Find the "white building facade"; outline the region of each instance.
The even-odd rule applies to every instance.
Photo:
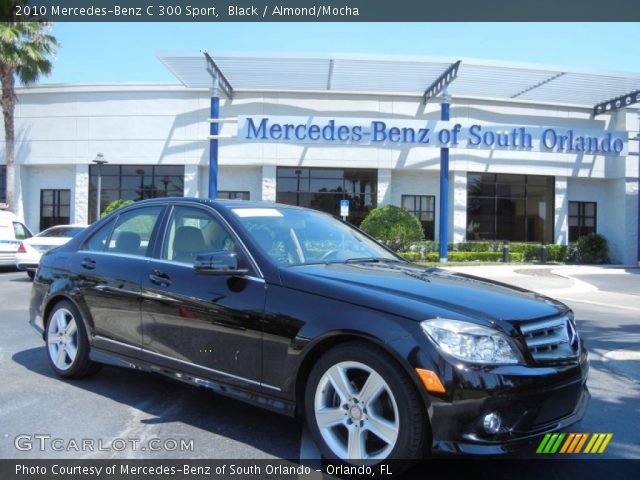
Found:
[[[16,197],[18,213],[33,231],[64,221],[81,223],[95,220],[97,167],[91,163],[100,152],[108,163],[102,171],[102,206],[117,198],[134,199],[167,195],[208,197],[210,112],[211,89],[177,85],[53,85],[19,89],[16,116]],[[625,136],[624,148],[620,153],[528,148],[524,145],[501,148],[475,148],[461,143],[450,149],[448,241],[494,240],[531,241],[565,244],[592,230],[608,238],[613,262],[633,265],[638,261],[638,172],[637,142],[627,140],[639,131],[637,110],[627,109],[594,117],[591,106],[515,98],[505,99],[452,95],[451,104],[451,125],[516,126],[533,130],[544,128],[596,132],[601,139],[609,132]],[[334,120],[338,123],[383,121],[388,124],[408,122],[436,122],[440,117],[439,101],[423,102],[420,95],[391,92],[249,89],[235,90],[232,99],[221,97],[221,118],[230,120],[220,123],[218,190],[221,197],[293,203],[338,213],[337,204],[341,198],[349,199],[354,223],[358,223],[370,208],[388,203],[406,208],[420,218],[427,236],[436,239],[441,220],[438,209],[439,193],[440,148],[415,142],[377,143],[373,142],[283,141],[271,138],[247,138],[242,126],[245,117],[272,122],[285,118],[303,122]]]

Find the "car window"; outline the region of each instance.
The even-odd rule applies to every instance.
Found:
[[[19,222],[13,222],[13,225],[15,237],[16,240],[21,240],[29,238],[33,235],[31,233],[26,226]]]
[[[161,258],[168,260],[184,263],[193,264],[198,254],[204,252],[223,251],[221,250],[236,251],[236,245],[231,235],[211,213],[199,208],[176,206],[172,213],[163,244]]]
[[[98,252],[104,251],[107,240],[112,230],[115,223],[115,218],[110,221],[98,229],[85,243],[83,247],[83,250]]]
[[[123,213],[119,216],[108,243],[106,251],[112,253],[118,253],[131,255],[146,256],[152,234],[156,223],[162,211],[162,206],[140,208]]]

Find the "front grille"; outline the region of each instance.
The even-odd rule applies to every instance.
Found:
[[[571,318],[565,316],[555,318],[529,322],[521,324],[520,328],[527,346],[534,360],[542,362],[564,359],[577,356],[579,342],[576,328]]]

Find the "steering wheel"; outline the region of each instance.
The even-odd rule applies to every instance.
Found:
[[[335,259],[340,252],[340,250],[338,249],[333,249],[328,251],[321,256],[321,261],[326,261],[330,260]]]

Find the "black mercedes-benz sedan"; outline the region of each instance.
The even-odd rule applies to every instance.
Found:
[[[272,203],[168,198],[137,202],[104,217],[63,246],[44,254],[34,283],[30,307],[31,325],[43,336],[52,370],[63,378],[78,378],[96,372],[102,363],[156,372],[285,414],[303,417],[325,458],[354,462],[420,458],[431,452],[493,454],[516,450],[544,433],[561,429],[582,419],[590,397],[585,384],[588,370],[587,353],[577,331],[572,311],[561,303],[529,291],[473,277],[409,263],[354,227],[321,212]]]

